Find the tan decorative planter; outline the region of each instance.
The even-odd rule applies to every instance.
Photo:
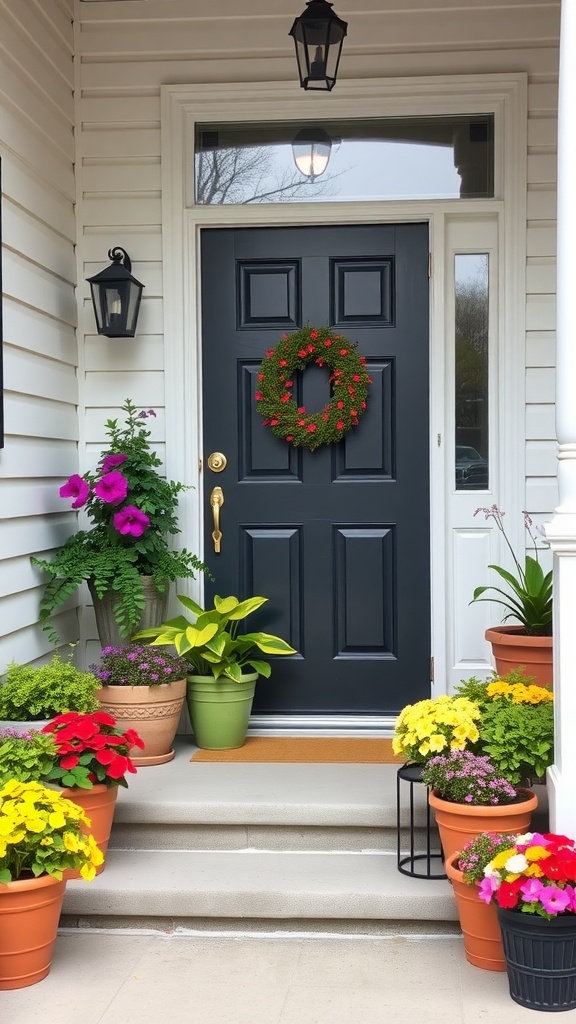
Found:
[[[130,642],[129,637],[123,637],[120,633],[114,614],[114,609],[119,600],[119,595],[112,591],[99,598],[90,580],[88,586],[93,602],[95,616],[99,639],[102,646],[123,646]],[[169,585],[161,593],[156,587],[152,577],[146,576],[141,576],[145,602],[141,618],[134,631],[154,627],[165,619],[167,608]]]
[[[552,661],[553,637],[535,637],[526,635],[520,626],[498,626],[486,630],[485,637],[491,644],[497,672],[501,677],[522,666],[528,676],[533,676],[537,685],[551,687],[553,679],[553,665]]]
[[[154,686],[105,686],[96,691],[102,709],[114,717],[123,731],[129,728],[135,729],[141,737],[145,745],[143,750],[130,755],[135,765],[140,767],[165,763],[173,759],[174,751],[172,747],[186,693],[186,678],[171,683]]]

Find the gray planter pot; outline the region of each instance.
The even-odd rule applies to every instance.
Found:
[[[130,637],[121,635],[114,615],[114,609],[119,600],[119,595],[112,591],[99,599],[90,581],[88,585],[93,601],[98,633],[102,647],[109,646],[122,646],[130,643]],[[166,617],[169,589],[167,585],[165,592],[158,591],[151,577],[143,576],[141,577],[146,603],[140,621],[133,631],[158,626]]]

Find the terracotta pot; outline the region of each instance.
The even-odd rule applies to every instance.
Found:
[[[0,990],[18,989],[32,985],[44,979],[49,973],[66,884],[65,880],[60,881],[49,875],[43,875],[37,878],[28,878],[0,885]]]
[[[457,904],[460,923],[463,935],[465,955],[468,962],[474,966],[485,970],[502,972],[506,971],[506,964],[499,925],[495,906],[481,901],[478,896],[479,884],[469,884],[464,881],[463,873],[457,868],[457,862],[460,855],[458,851],[445,861],[445,870],[452,885]]]
[[[538,806],[537,796],[530,790],[519,788],[517,792],[520,799],[516,803],[492,806],[483,806],[455,803],[441,799],[435,790],[429,791],[429,802],[434,811],[444,854],[446,860],[456,852],[461,851],[468,841],[484,831],[522,833],[528,830],[532,814]]]
[[[527,636],[520,626],[501,626],[487,629],[484,636],[491,644],[497,672],[501,677],[521,667],[527,675],[533,676],[536,684],[543,686],[551,686],[553,679],[553,664],[552,660],[553,638]]]
[[[85,812],[91,823],[91,827],[83,826],[82,831],[86,834],[92,834],[102,853],[106,856],[112,825],[118,791],[118,786],[107,787],[103,784],[96,784],[89,791],[78,787],[61,789],[61,795],[79,805]],[[65,879],[81,878],[79,870],[67,869],[64,873]],[[96,874],[100,874],[104,870],[105,862],[96,869]]]
[[[119,595],[112,591],[99,598],[90,579],[88,585],[93,602],[98,634],[102,646],[123,646],[130,642],[130,638],[121,635],[114,614],[114,609],[119,599]],[[163,593],[157,589],[152,578],[148,576],[141,576],[145,600],[145,606],[139,622],[134,628],[134,633],[141,629],[151,628],[164,621],[166,616],[169,588],[168,583]]]
[[[141,737],[145,745],[144,749],[135,748],[130,756],[134,764],[139,767],[165,763],[173,759],[174,751],[172,747],[186,693],[187,680],[184,678],[171,683],[154,686],[121,686],[111,685],[103,687],[96,692],[102,709],[113,716],[123,731],[129,728],[135,729]]]

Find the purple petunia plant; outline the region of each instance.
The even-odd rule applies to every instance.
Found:
[[[506,778],[502,777],[488,756],[478,755],[466,750],[452,750],[449,754],[433,757],[427,763],[422,773],[422,781],[442,799],[455,803],[482,806],[509,804],[517,799],[517,790]]]
[[[130,644],[123,646],[107,646],[102,649],[100,663],[90,665],[90,669],[96,676],[102,686],[158,686],[186,678],[190,670],[189,661],[147,645]]]
[[[115,418],[105,423],[109,446],[102,452],[94,472],[73,475],[59,488],[60,498],[72,499],[71,509],[81,510],[90,522],[90,528],[80,530],[68,538],[51,561],[33,557],[32,563],[51,575],[41,600],[39,618],[53,643],[58,643],[58,636],[52,622],[53,615],[81,583],[86,580],[99,598],[111,591],[118,595],[114,611],[120,634],[127,639],[134,633],[140,621],[145,602],[142,577],[151,577],[159,590],[164,591],[170,583],[182,578],[194,578],[197,571],[208,571],[198,557],[185,549],[178,551],[171,546],[171,538],[180,532],[177,519],[179,497],[187,485],[168,480],[160,474],[161,460],[151,446],[146,421],[157,416],[153,409],[139,411],[128,398],[122,407],[126,420],[122,427]]]

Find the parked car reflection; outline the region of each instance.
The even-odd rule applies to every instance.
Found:
[[[456,489],[468,489],[479,490],[488,488],[488,463],[474,447],[456,445],[455,478]]]

